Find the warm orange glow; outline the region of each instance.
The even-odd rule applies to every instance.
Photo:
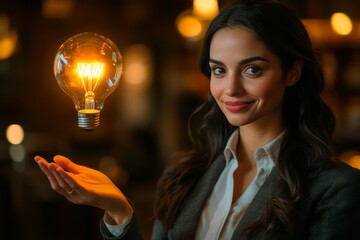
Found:
[[[341,35],[347,35],[351,33],[353,28],[353,25],[351,19],[346,14],[338,12],[339,13],[334,13],[331,18],[331,25],[335,32]]]
[[[350,165],[354,167],[355,168],[360,169],[360,153],[359,155],[355,155],[353,156],[348,160],[349,164]]]
[[[323,45],[336,47],[341,46],[352,46],[356,48],[360,42],[360,21],[352,21],[352,25],[353,27],[350,35],[345,36],[341,35],[335,32],[331,24],[330,19],[302,19],[302,20],[309,32],[315,44],[319,45],[317,46]]]
[[[177,24],[178,29],[181,35],[182,35],[186,38],[195,38],[199,37],[202,31],[202,25],[200,21],[195,17],[193,16],[187,15],[185,16],[181,16],[178,21]]]
[[[82,81],[85,90],[90,91],[88,90],[94,91],[98,83],[98,81],[101,76],[103,71],[104,65],[103,63],[77,63],[77,72]],[[92,79],[95,79],[95,82],[93,83]]]
[[[126,51],[124,59],[125,59],[124,73],[124,77],[127,84],[135,86],[139,89],[148,85],[151,77],[152,67],[152,63],[150,48],[144,45],[138,44],[139,45],[134,45],[130,47]]]
[[[10,58],[14,53],[16,49],[17,41],[17,35],[16,31],[9,31],[11,32],[7,32],[3,38],[0,38],[0,60]]]
[[[41,9],[42,11],[42,15],[47,18],[65,18],[69,16],[73,10],[75,6],[75,0],[43,0],[42,3]]]
[[[104,64],[102,63],[78,63],[77,66],[77,71],[80,77],[83,78],[87,78],[91,79],[96,78],[100,78],[100,76],[101,76]]]
[[[198,16],[204,19],[209,20],[213,19],[218,13],[219,11],[218,4],[217,0],[194,0],[194,13]]]
[[[135,85],[143,83],[146,79],[147,78],[148,72],[145,66],[141,63],[131,63],[127,65],[125,75],[126,78],[128,83]]]
[[[360,152],[355,150],[348,150],[340,155],[339,158],[344,162],[355,168],[356,168],[360,169]]]

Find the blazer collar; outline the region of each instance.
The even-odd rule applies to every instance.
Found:
[[[275,164],[270,174],[267,178],[264,183],[260,188],[258,192],[249,206],[240,222],[236,228],[233,235],[232,239],[235,240],[243,239],[247,239],[242,233],[245,227],[252,222],[257,219],[262,215],[265,210],[267,203],[273,194],[273,187],[278,175],[278,168]]]
[[[223,154],[220,154],[212,163],[209,168],[200,179],[193,190],[186,202],[182,211],[176,221],[173,228],[169,231],[170,239],[195,239],[196,232],[197,228],[197,224],[199,221],[202,210],[206,201],[210,195],[218,178],[225,166],[225,159]]]

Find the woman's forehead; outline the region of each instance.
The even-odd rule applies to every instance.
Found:
[[[211,57],[213,57],[216,55],[230,54],[232,55],[236,54],[237,55],[248,55],[259,54],[269,50],[268,49],[265,44],[261,41],[259,39],[253,32],[244,28],[227,28],[219,30],[215,33],[210,44],[209,52]]]

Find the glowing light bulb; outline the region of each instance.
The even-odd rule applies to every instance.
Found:
[[[78,113],[78,126],[83,129],[90,131],[99,126],[100,122],[100,112],[103,108],[105,99],[115,90],[118,85],[122,72],[123,64],[121,55],[116,45],[110,40],[98,34],[86,32],[74,36],[66,40],[60,47],[55,57],[54,66],[54,74],[60,87],[72,100]]]

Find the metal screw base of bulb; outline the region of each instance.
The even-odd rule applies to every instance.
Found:
[[[78,127],[83,129],[87,131],[91,131],[93,130],[100,125],[100,111],[98,110],[90,110],[84,109],[86,110],[79,110],[78,113]]]

